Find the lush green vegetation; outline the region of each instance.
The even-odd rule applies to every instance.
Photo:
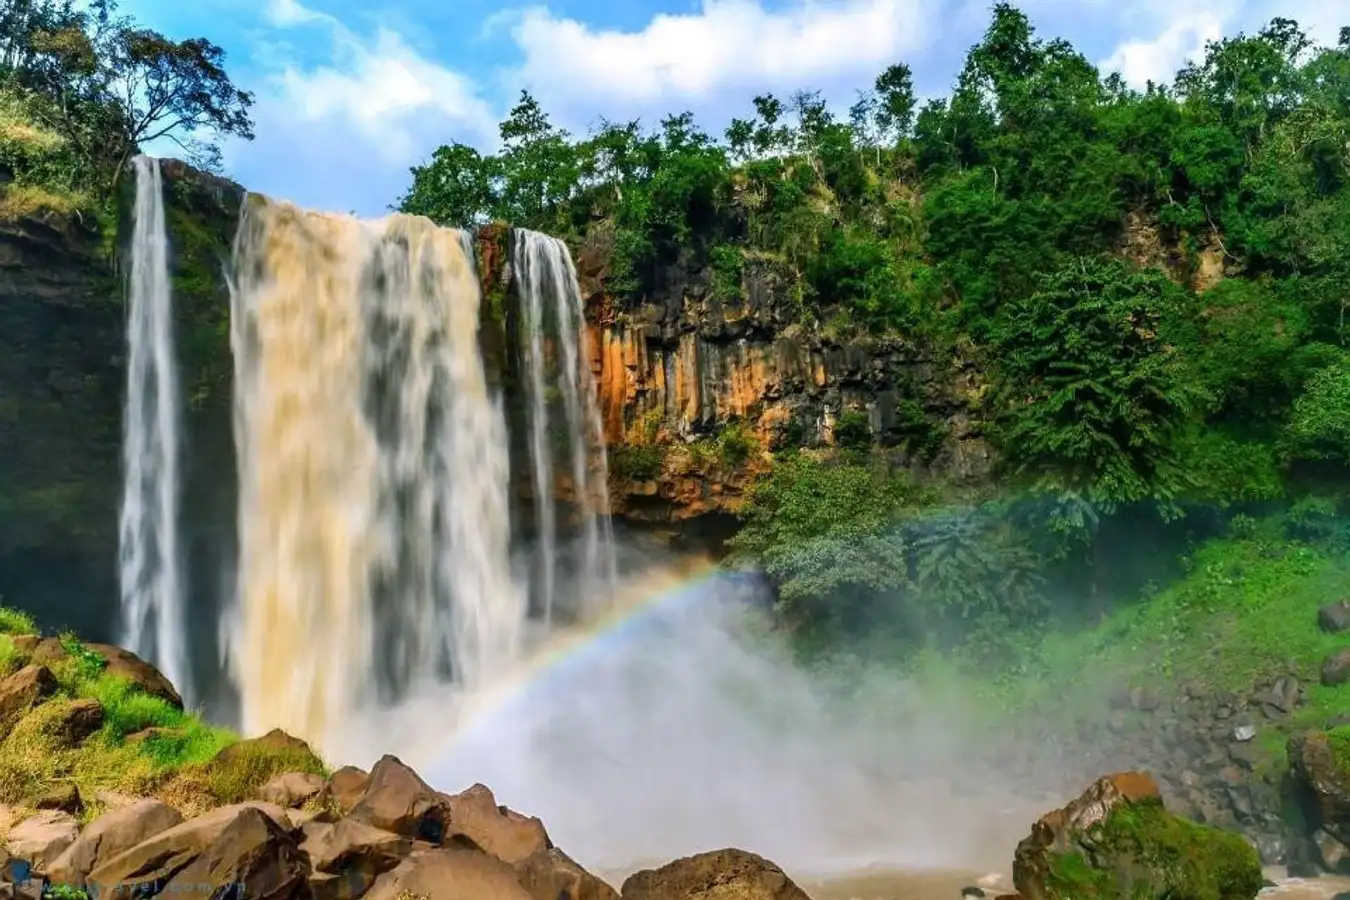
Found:
[[[658,273],[678,264],[718,295],[734,295],[759,272],[788,284],[804,326],[841,338],[864,331],[904,335],[944,354],[977,360],[986,378],[976,410],[998,455],[997,487],[963,497],[915,478],[876,449],[865,416],[842,410],[831,454],[783,449],[747,507],[735,551],[762,564],[780,585],[782,608],[809,638],[970,647],[1000,665],[1025,655],[1027,635],[1055,622],[1076,625],[1178,613],[1167,594],[1195,582],[1186,570],[1208,554],[1243,556],[1254,539],[1233,529],[1277,530],[1291,560],[1329,555],[1327,534],[1297,531],[1294,518],[1324,530],[1340,514],[1350,449],[1350,375],[1345,311],[1350,302],[1350,27],[1335,47],[1318,47],[1287,18],[1214,43],[1169,84],[1134,91],[1061,40],[1042,38],[1015,4],[1000,2],[947,97],[918,105],[905,64],[890,66],[841,118],[815,93],[761,97],[716,140],[685,114],[670,115],[651,131],[636,123],[606,123],[584,138],[563,133],[527,93],[501,125],[502,150],[487,156],[453,143],[416,168],[401,207],[453,225],[501,219],[612,247],[609,288],[621,308],[662,290]],[[944,437],[914,401],[901,412],[914,431],[907,458],[931,456]],[[649,476],[661,460],[645,446],[619,464]]]
[[[204,37],[174,41],[117,13],[116,0],[0,0],[0,169],[10,176],[0,188],[0,219],[47,212],[63,216],[105,212],[128,161],[143,145],[162,138],[174,142],[188,160],[207,168],[219,167],[219,139],[227,134],[252,139],[252,95],[234,86],[223,68],[224,52]]]
[[[14,721],[0,721],[0,803],[27,806],[61,784],[74,784],[84,801],[86,817],[103,809],[97,792],[107,790],[134,796],[156,794],[190,812],[251,798],[258,787],[276,774],[293,771],[323,772],[323,763],[310,753],[261,741],[239,743],[239,737],[228,730],[208,725],[194,713],[183,711],[128,680],[109,673],[107,660],[70,634],[59,637],[60,653],[47,649],[48,666],[59,685],[56,694]],[[31,661],[32,641],[23,645],[22,637],[36,638],[36,628],[26,615],[0,606],[0,679],[13,673]],[[70,712],[73,701],[96,699],[103,709],[103,724],[92,736],[72,744],[60,728]]]

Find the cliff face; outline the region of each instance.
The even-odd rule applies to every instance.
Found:
[[[116,516],[102,512],[116,509],[118,489],[123,315],[108,257],[93,223],[38,214],[0,223],[0,485],[0,596],[23,602],[30,610],[61,609],[67,624],[83,628],[100,622],[108,596],[116,597]],[[105,628],[90,633],[107,635]]]
[[[0,417],[0,595],[38,613],[51,628],[70,627],[97,640],[113,640],[117,625],[117,517],[121,488],[121,414],[125,393],[125,271],[130,247],[112,245],[108,223],[34,215],[0,223]],[[212,572],[208,582],[193,587],[213,596],[218,592],[231,537],[234,468],[229,406],[228,292],[222,276],[242,189],[176,162],[164,161],[166,211],[175,293],[175,334],[185,404],[183,500],[185,540],[193,572]],[[135,185],[127,178],[118,206],[124,224],[130,214]],[[116,229],[129,239],[130,227]]]
[[[616,514],[640,521],[670,523],[736,511],[765,463],[763,453],[789,446],[818,446],[871,440],[894,451],[903,463],[920,472],[960,481],[977,481],[987,474],[991,459],[976,416],[981,389],[979,374],[967,360],[934,357],[921,347],[900,337],[849,336],[849,322],[826,327],[805,326],[789,289],[770,265],[747,270],[737,298],[718,297],[709,271],[677,265],[664,273],[662,291],[629,311],[619,311],[606,290],[608,249],[602,237],[591,240],[579,253],[579,274],[591,324],[592,359],[612,461],[612,496]]]

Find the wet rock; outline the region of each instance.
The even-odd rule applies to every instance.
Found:
[[[11,828],[5,840],[5,848],[11,856],[27,863],[35,872],[45,873],[49,867],[77,838],[79,831],[77,821],[69,814],[61,811],[49,810],[40,812],[21,821]]]
[[[620,892],[623,900],[692,900],[714,894],[739,900],[809,900],[809,896],[775,864],[753,853],[733,848],[728,848],[678,859],[659,868],[640,871],[625,879]]]
[[[183,816],[175,809],[155,799],[141,799],[107,812],[90,822],[74,841],[49,868],[49,875],[54,882],[81,886],[97,865],[183,822]]]
[[[276,775],[258,789],[258,799],[288,809],[297,808],[314,799],[323,791],[326,783],[323,777],[315,774],[302,772],[290,772]]]
[[[412,839],[438,844],[446,838],[452,818],[450,805],[445,797],[432,789],[412,770],[394,756],[386,755],[379,760],[371,771],[369,780],[360,800],[349,813],[352,817],[375,827]]]
[[[1165,809],[1156,782],[1145,773],[1127,772],[1101,778],[1074,801],[1041,817],[1017,847],[1014,859],[1014,883],[1018,893],[1027,900],[1077,900],[1097,894],[1096,885],[1104,879],[1117,886],[1121,896],[1153,900],[1176,896],[1254,898],[1262,882],[1259,855],[1239,836],[1177,818]],[[1189,860],[1185,867],[1170,862],[1177,859]]]
[[[5,736],[19,717],[29,709],[55,694],[59,686],[51,670],[42,665],[30,664],[0,681],[0,739]]]
[[[1337,686],[1350,682],[1350,646],[1339,650],[1327,656],[1322,663],[1320,676],[1323,686]]]
[[[1350,630],[1350,601],[1343,600],[1323,607],[1318,611],[1317,618],[1319,627],[1324,633],[1335,634]]]
[[[542,822],[537,817],[527,817],[498,804],[491,790],[482,784],[476,784],[456,795],[444,795],[450,807],[450,835],[464,837],[484,851],[512,865],[523,861],[551,847],[551,842]]]
[[[1312,833],[1312,840],[1317,849],[1320,862],[1327,872],[1339,874],[1345,874],[1350,873],[1350,852],[1345,843],[1320,828]]]
[[[1321,827],[1343,840],[1350,837],[1350,777],[1338,759],[1327,735],[1319,731],[1308,731],[1291,736],[1287,744],[1291,780],[1296,798],[1306,807],[1305,814],[1312,829]]]

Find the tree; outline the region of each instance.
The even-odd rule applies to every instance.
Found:
[[[1038,291],[1014,303],[994,333],[993,359],[997,360],[996,437],[1011,473],[1036,490],[1081,496],[1103,509],[1140,501],[1170,503],[1182,494],[1188,479],[1179,462],[1178,439],[1199,408],[1203,396],[1170,340],[1183,314],[1184,295],[1158,270],[1134,270],[1128,264],[1111,258],[1078,259],[1042,279]]]
[[[902,63],[890,66],[877,77],[875,84],[876,105],[874,115],[877,128],[882,135],[886,135],[894,142],[908,135],[914,122],[915,108],[915,97],[911,72],[908,66]]]
[[[399,203],[399,210],[408,214],[426,216],[439,224],[457,227],[469,227],[490,219],[498,203],[494,169],[496,160],[491,157],[484,158],[473,148],[457,142],[438,148],[426,164],[410,168],[414,181]]]
[[[176,143],[191,161],[208,168],[219,166],[219,137],[230,135],[252,140],[253,126],[249,111],[254,101],[253,95],[234,86],[223,68],[224,50],[202,37],[175,42],[152,30],[134,27],[128,19],[112,17],[112,2],[95,3],[80,23],[34,35],[34,50],[46,59],[34,81],[52,103],[39,108],[49,127],[62,135],[85,161],[115,187],[128,159],[145,144],[165,137]]]
[[[576,195],[581,176],[578,153],[566,132],[553,126],[537,101],[528,91],[522,91],[519,100],[498,128],[503,146],[498,158],[501,174],[501,215],[517,224],[546,229],[556,221],[555,214],[561,205]]]

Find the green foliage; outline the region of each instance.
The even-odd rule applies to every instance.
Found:
[[[803,422],[788,422],[775,471],[746,507],[740,553],[761,563],[779,583],[784,608],[800,622],[857,632],[876,622],[962,622],[967,634],[988,636],[1044,620],[1053,596],[1080,621],[1122,602],[1115,545],[1142,527],[1155,537],[1160,573],[1181,563],[1191,538],[1222,532],[1228,519],[1308,495],[1322,499],[1339,491],[1350,456],[1350,375],[1344,364],[1350,285],[1350,44],[1318,48],[1288,19],[1213,42],[1169,84],[1133,90],[1064,41],[1040,35],[1018,7],[1000,1],[947,96],[917,103],[911,70],[900,60],[885,68],[842,119],[813,91],[757,96],[716,141],[687,114],[669,115],[654,128],[605,121],[585,137],[564,134],[527,93],[501,124],[502,149],[491,156],[451,143],[416,169],[401,208],[453,225],[496,219],[553,231],[608,255],[607,291],[623,313],[706,278],[711,299],[732,304],[746,291],[769,297],[820,343],[902,339],[921,347],[938,372],[979,371],[955,409],[901,389],[883,435],[848,413],[834,427],[845,465],[792,457],[807,433]],[[999,484],[984,497],[929,510],[915,485],[891,475],[872,445],[898,445],[909,463],[933,461],[946,446],[959,467],[974,434],[994,444]],[[738,426],[685,447],[697,465],[737,465],[754,452]],[[661,463],[652,450],[616,451],[615,472],[652,476]],[[1335,529],[1315,517],[1291,531],[1333,541]],[[947,442],[947,421],[964,431],[960,443]]]
[[[189,160],[204,168],[217,169],[220,164],[219,139],[228,136],[252,139],[252,95],[235,87],[224,70],[224,50],[203,37],[174,41],[117,13],[115,0],[97,0],[79,5],[66,0],[0,3],[0,20],[7,26],[0,38],[0,163],[11,171],[17,185],[64,193],[92,194],[104,201],[113,192],[129,158],[144,145],[160,139],[172,140]]]
[[[846,410],[839,417],[834,426],[834,437],[836,445],[845,450],[860,451],[868,449],[872,443],[873,437],[871,424],[867,413],[862,410]]]
[[[1014,303],[995,332],[999,405],[996,438],[1010,472],[1037,490],[1081,496],[1103,508],[1144,500],[1173,501],[1192,480],[1181,465],[1177,440],[1202,399],[1184,363],[1167,340],[1182,306],[1180,293],[1159,271],[1136,271],[1114,259],[1079,260],[1042,279],[1036,292]]]
[[[664,457],[663,449],[659,446],[643,444],[644,445],[621,445],[609,450],[609,468],[614,475],[622,479],[629,480],[644,481],[656,478],[660,473]]]
[[[1138,900],[1142,898],[1187,898],[1191,900],[1253,900],[1265,882],[1257,853],[1242,836],[1171,815],[1157,798],[1122,803],[1113,809],[1091,836],[1093,858],[1101,861],[1099,866],[1088,865],[1084,853],[1076,848],[1061,852],[1050,851],[1050,872],[1045,884],[1047,900]]]
[[[31,615],[23,611],[7,607],[0,606],[0,635],[29,635],[38,633],[38,629],[35,621]]]

